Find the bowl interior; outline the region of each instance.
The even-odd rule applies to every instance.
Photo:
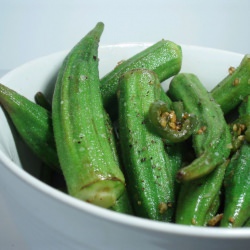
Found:
[[[58,70],[67,52],[63,51],[47,56],[43,57],[27,63],[13,70],[0,79],[1,83],[6,85],[33,101],[36,92],[41,91],[51,100]],[[183,55],[183,59],[182,72],[187,72],[196,74],[208,89],[209,91],[228,74],[228,68],[231,66],[238,66],[243,56],[243,55],[226,51],[200,47],[182,45]],[[22,168],[27,172],[35,177],[39,175],[41,163],[29,150],[20,139],[12,125],[6,117],[4,111],[0,108],[0,155],[4,156],[8,168],[8,162],[16,164],[16,168]],[[119,61],[127,59],[136,53],[151,45],[148,43],[133,43],[129,44],[105,45],[101,46],[99,51],[100,67],[100,78],[114,68]],[[169,80],[163,83],[165,89],[168,87]]]

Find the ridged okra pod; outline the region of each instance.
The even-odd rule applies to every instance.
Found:
[[[128,192],[136,215],[154,220],[167,221],[171,221],[173,216],[174,208],[175,196],[173,172],[171,168],[173,163],[166,152],[164,143],[162,139],[152,131],[148,116],[150,104],[161,97],[162,88],[156,74],[151,71],[144,69],[136,69],[124,73],[120,80],[118,88],[119,118],[119,134],[122,157],[124,165],[124,171],[126,179]]]
[[[142,51],[136,54],[130,58],[117,65],[113,70],[104,76],[101,80],[101,91],[104,105],[111,117],[117,117],[117,97],[116,97],[118,82],[121,75],[127,71],[133,69],[140,68],[144,68],[153,71],[158,75],[160,82],[162,82],[172,76],[176,74],[180,71],[182,63],[182,50],[180,46],[171,41],[167,40],[161,40]]]
[[[196,75],[187,73],[180,73],[173,78],[169,87],[168,94],[173,101],[179,101],[183,102],[184,108],[188,113],[195,115],[198,120],[197,130],[192,134],[192,143],[197,158],[189,164],[178,171],[177,178],[180,181],[187,181],[201,177],[213,171],[216,167],[224,162],[228,157],[230,153],[231,141],[231,135],[223,113],[219,105],[214,100],[211,95],[202,84]]]
[[[187,182],[181,183],[178,198],[175,220],[176,224],[181,224],[197,226],[206,226],[208,222],[211,217],[216,215],[219,204],[215,204],[219,202],[218,195],[221,189],[223,182],[226,168],[228,164],[228,161],[226,161],[220,165],[211,173],[201,178]]]
[[[239,66],[235,68],[233,67],[229,67],[229,75],[227,76],[211,90],[212,97],[214,98],[216,102],[220,105],[222,110],[223,110],[224,114],[228,113],[240,104],[243,99],[250,94],[250,54],[246,54],[243,58]]]
[[[22,95],[2,84],[0,84],[0,103],[5,110],[8,114],[12,121],[14,126],[20,135],[23,140],[28,146],[34,154],[38,156],[41,160],[49,166],[58,171],[60,171],[60,166],[56,150],[52,125],[51,113],[42,107],[31,101]]]
[[[223,216],[220,226],[232,228],[233,227],[242,227],[250,218],[250,157],[249,159],[250,151],[250,144],[245,139],[242,144],[239,148],[233,155],[230,163],[226,171],[224,183],[225,196]],[[250,114],[250,101],[249,96],[245,102],[244,100],[239,108],[239,120],[243,116]],[[237,126],[245,127],[246,124],[238,124],[237,122]],[[244,129],[241,134],[244,138]]]
[[[66,57],[59,71],[54,92],[52,104],[52,114],[55,139],[59,158],[69,194],[75,197],[94,204],[104,207],[110,207],[114,205],[117,199],[121,196],[124,191],[124,177],[119,165],[118,157],[114,153],[115,149],[110,142],[113,136],[112,128],[108,128],[109,121],[106,113],[103,107],[100,89],[100,85],[98,65],[98,53],[99,41],[104,27],[103,23],[99,23],[75,45]]]

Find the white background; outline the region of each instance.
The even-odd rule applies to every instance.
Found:
[[[16,0],[0,0],[0,75],[32,59],[62,50],[69,49],[85,35],[99,21],[104,21],[105,29],[102,37],[101,44],[133,42],[155,42],[163,38],[182,44],[198,45],[233,51],[245,54],[250,52],[250,0],[211,0],[207,1],[197,0],[129,0],[125,1],[111,0],[102,1],[94,0]],[[6,207],[0,191],[0,249],[27,249],[22,239],[21,234],[16,227]]]
[[[197,0],[129,0],[125,1],[115,0],[35,0],[1,0],[0,31],[0,69],[8,70],[34,58],[58,51],[70,48],[99,21],[104,21],[105,29],[101,40],[101,44],[128,42],[155,42],[162,38],[168,39],[178,43],[206,46],[243,53],[250,53],[250,0],[211,0],[207,1]]]

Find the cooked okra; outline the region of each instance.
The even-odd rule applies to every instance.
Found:
[[[122,156],[128,191],[136,214],[141,217],[149,218],[155,220],[168,221],[172,221],[174,211],[175,193],[171,167],[172,169],[171,161],[165,151],[165,147],[164,143],[160,137],[156,135],[149,129],[150,123],[147,116],[150,104],[161,97],[162,89],[157,75],[151,71],[143,69],[138,69],[125,72],[120,79],[118,87],[119,119],[119,132]]]
[[[107,208],[115,205],[117,199],[123,194],[125,187],[124,177],[120,167],[118,157],[114,152],[115,150],[110,142],[112,135],[112,129],[107,127],[107,115],[102,104],[102,99],[99,86],[100,85],[98,65],[98,51],[99,41],[104,27],[103,23],[98,23],[69,53],[65,59],[58,75],[54,92],[52,107],[52,116],[55,139],[59,158],[69,194],[75,197],[94,204]]]
[[[250,119],[246,119],[246,115],[250,115],[250,99],[248,96],[247,99],[243,101],[239,108],[239,118],[235,124],[241,124],[245,129],[241,131],[242,136],[243,134],[242,144],[234,154],[232,155],[230,163],[226,171],[225,181],[224,179],[225,198],[223,216],[220,226],[223,227],[242,227],[250,218],[250,209],[249,211],[250,203],[250,157],[249,159],[250,151],[250,146],[249,141],[243,138],[247,127],[250,125]],[[242,116],[245,118],[241,120]],[[241,123],[237,122],[241,121]]]
[[[182,51],[181,47],[177,44],[171,41],[163,39],[147,48],[135,55],[119,64],[110,72],[104,76],[101,80],[101,84],[100,86],[104,105],[106,109],[114,120],[117,116],[117,100],[116,93],[119,80],[122,74],[129,70],[140,68],[148,69],[155,72],[159,78],[160,82],[162,82],[167,79],[176,74],[180,71],[182,63]]]
[[[168,94],[173,101],[182,101],[186,111],[195,115],[199,122],[198,122],[192,137],[193,145],[196,155],[196,159],[189,164],[178,171],[177,176],[178,181],[188,181],[199,178],[210,173],[218,166],[228,159],[231,149],[230,150],[231,142],[231,135],[223,113],[219,105],[214,100],[202,84],[196,75],[189,73],[180,73],[173,78],[169,87]]]
[[[180,189],[176,211],[175,220],[176,223],[181,224],[197,226],[207,226],[209,222],[217,213],[219,208],[220,202],[220,198],[218,195],[221,189],[223,182],[226,168],[229,162],[230,161],[226,161],[220,165],[211,173],[199,179],[187,182],[181,184]]]
[[[229,70],[229,74],[211,90],[211,94],[216,101],[221,107],[222,111],[226,114],[228,113],[238,106],[242,101],[242,100],[250,94],[250,54],[246,54],[243,58],[239,66],[235,68],[230,66]]]
[[[250,163],[249,159],[250,127],[250,100],[244,98],[250,96],[250,55],[245,55],[237,68],[230,68],[229,74],[209,92],[205,88],[195,75],[188,73],[179,73],[182,65],[182,47],[168,40],[162,40],[123,62],[99,80],[98,49],[99,43],[104,27],[103,23],[99,23],[75,45],[65,58],[59,70],[51,106],[43,93],[37,92],[35,96],[36,104],[0,83],[0,102],[23,139],[35,154],[41,158],[44,163],[62,173],[67,185],[67,192],[72,196],[102,207],[119,212],[157,220],[197,226],[249,227],[250,185],[249,175]],[[239,107],[238,117],[230,124],[224,115],[230,116],[232,111]],[[173,76],[167,94],[163,90],[161,82]],[[50,171],[44,168],[43,176],[50,177]],[[114,129],[118,130],[118,137],[115,136]],[[118,126],[113,125],[118,117]],[[191,158],[186,156],[189,149]]]
[[[51,113],[42,107],[36,104],[28,99],[22,95],[2,84],[0,84],[0,103],[8,114],[18,132],[22,138],[24,142],[28,145],[31,150],[35,154],[45,163],[57,171],[60,171],[60,166],[55,143],[52,125]]]

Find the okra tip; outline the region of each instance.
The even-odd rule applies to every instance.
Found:
[[[104,23],[100,21],[100,22],[97,23],[96,26],[98,28],[104,29]]]

